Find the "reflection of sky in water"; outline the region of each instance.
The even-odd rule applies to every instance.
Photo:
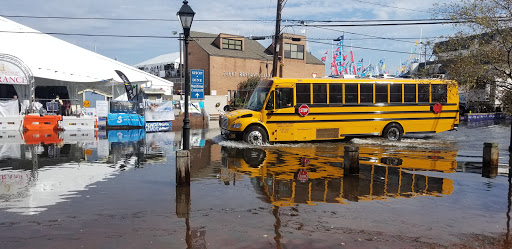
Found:
[[[5,163],[0,164],[0,209],[12,212],[28,215],[37,214],[46,210],[51,206],[64,201],[68,201],[73,197],[81,197],[80,192],[95,187],[96,183],[104,181],[114,177],[122,171],[143,165],[147,163],[157,164],[166,162],[165,154],[177,149],[174,140],[174,133],[168,132],[164,133],[144,134],[144,131],[136,130],[129,131],[114,131],[109,139],[96,139],[95,131],[68,131],[62,132],[58,135],[63,141],[59,144],[24,144],[22,136],[18,136],[19,132],[3,132],[4,143],[0,145],[0,160]],[[36,133],[33,138],[40,138]],[[12,163],[8,160],[17,160]]]

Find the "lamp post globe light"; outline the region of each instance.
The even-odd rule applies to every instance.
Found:
[[[183,4],[177,14],[180,20],[184,32],[185,46],[184,45],[185,53],[184,59],[185,63],[185,110],[183,124],[183,150],[189,150],[190,144],[190,129],[189,106],[190,84],[188,64],[188,46],[189,42],[190,30],[193,20],[195,13],[188,4],[188,0],[184,0]]]

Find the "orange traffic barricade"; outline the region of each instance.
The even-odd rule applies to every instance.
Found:
[[[62,142],[64,140],[61,138],[59,138],[58,132],[55,130],[30,130],[23,133],[25,139],[25,143],[28,144],[42,144],[40,143],[49,144],[57,144]]]
[[[57,130],[59,127],[59,123],[62,119],[62,115],[47,115],[43,116],[35,115],[25,115],[23,126],[25,130]]]

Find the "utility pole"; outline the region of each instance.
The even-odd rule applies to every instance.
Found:
[[[278,50],[277,48],[281,39],[280,29],[281,19],[282,4],[283,0],[278,0],[277,2],[277,6],[276,23],[274,39],[273,54],[273,60],[272,77],[276,77],[277,76],[278,62]]]

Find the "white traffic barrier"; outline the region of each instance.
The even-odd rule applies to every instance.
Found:
[[[22,130],[23,126],[23,122],[24,116],[3,116],[5,117],[0,117],[0,130]]]
[[[63,116],[60,124],[60,128],[64,130],[91,130],[95,129],[96,125],[96,118],[94,117],[83,117],[67,116]]]
[[[95,131],[90,129],[88,130],[81,131],[75,130],[66,130],[64,131],[60,134],[63,139],[64,142],[68,144],[85,143],[92,142],[96,141],[95,132]]]

